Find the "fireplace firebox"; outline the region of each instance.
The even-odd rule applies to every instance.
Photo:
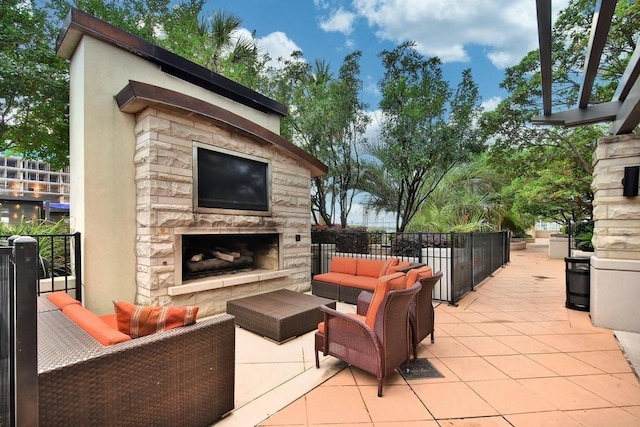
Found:
[[[192,280],[259,270],[279,270],[279,234],[275,233],[262,234],[188,234],[182,235],[182,282]]]

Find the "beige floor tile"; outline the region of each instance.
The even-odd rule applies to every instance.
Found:
[[[375,427],[440,427],[441,424],[434,420],[429,421],[399,421],[385,422],[377,422],[372,425]]]
[[[492,320],[483,314],[478,312],[470,311],[469,310],[462,313],[455,313],[455,317],[459,318],[462,322],[469,323],[475,323],[488,322]]]
[[[558,310],[554,308],[549,310],[549,307],[543,308],[538,306],[539,313],[547,318],[554,320],[563,321],[568,321],[569,317],[567,313],[567,309]]]
[[[522,385],[536,394],[554,405],[559,409],[564,410],[589,409],[594,408],[611,407],[612,404],[598,396],[594,393],[583,388],[563,377],[554,377],[550,378],[521,379],[517,381]]]
[[[491,312],[483,313],[486,317],[496,322],[509,322],[507,323],[510,327],[512,323],[520,322],[524,321],[521,318],[517,317],[509,312],[505,311],[501,312]]]
[[[553,411],[551,412],[541,412],[522,414],[515,414],[505,415],[505,418],[510,422],[513,427],[586,427],[579,423],[565,413],[560,411]]]
[[[625,373],[632,372],[632,369],[629,363],[620,350],[613,351],[595,351],[571,353],[571,356],[607,373]]]
[[[570,335],[573,340],[581,342],[586,345],[595,350],[620,350],[620,347],[614,335],[610,333],[600,333],[578,334]]]
[[[534,338],[539,341],[552,347],[562,352],[574,352],[591,351],[595,349],[590,346],[579,341],[574,340],[571,335],[561,334],[556,334],[554,335],[536,335]]]
[[[302,397],[281,410],[258,425],[262,426],[307,426],[306,398]]]
[[[602,408],[600,409],[595,409],[576,411],[567,411],[566,414],[574,419],[584,426],[603,427],[607,427],[640,426],[640,418],[637,417],[621,408]]]
[[[359,386],[377,386],[378,383],[376,375],[352,366],[351,370],[356,383]],[[383,386],[390,385],[406,384],[406,382],[402,376],[395,370],[392,372],[388,373],[386,378],[384,379]]]
[[[346,368],[342,370],[324,383],[323,386],[351,386],[349,385],[355,386],[356,382],[350,367],[346,367]]]
[[[557,350],[552,347],[528,336],[522,335],[520,336],[498,336],[496,339],[511,348],[522,354],[528,354],[551,353],[557,352]]]
[[[612,375],[605,374],[603,375],[594,375],[569,377],[568,379],[608,401],[618,406],[629,406],[640,405],[640,388]]]
[[[439,420],[439,426],[444,427],[511,427],[511,424],[502,417],[500,416],[496,416],[492,417],[481,417],[461,419],[457,419]]]
[[[435,317],[435,322],[436,324],[445,323],[460,323],[460,319],[453,314],[452,313],[440,310],[436,310],[434,317]]]
[[[525,387],[517,381],[508,379],[510,380],[499,380],[472,382],[468,384],[473,390],[501,414],[508,414],[547,411],[557,410],[558,408],[529,389]]]
[[[534,322],[523,322],[519,320],[517,322],[513,322],[508,324],[509,327],[523,334],[530,335],[530,336],[537,335],[548,335],[554,333],[549,329],[541,326]]]
[[[499,379],[506,379],[507,377],[504,373],[480,357],[461,357],[459,358],[441,358],[440,361],[450,369],[463,381],[473,381]]]
[[[421,384],[412,385],[411,387],[435,419],[481,417],[498,415],[495,409],[479,396],[466,384],[462,382],[449,382],[451,383]]]
[[[567,335],[575,334],[594,333],[598,333],[590,328],[585,329],[572,326],[568,321],[542,321],[538,323],[541,326],[549,329],[553,331],[553,333],[560,334],[569,334]]]
[[[589,364],[577,359],[573,357],[576,353],[567,354],[565,353],[552,353],[550,354],[536,354],[528,355],[529,358],[551,370],[561,376],[586,375],[599,374],[604,372]]]
[[[486,336],[484,337],[457,337],[458,340],[464,345],[480,356],[495,355],[517,354],[518,352],[512,348],[502,343],[497,338]]]
[[[479,313],[495,312],[504,311],[495,306],[500,304],[494,305],[490,300],[486,302],[483,302],[479,299],[472,304],[467,309]]]
[[[482,332],[489,336],[495,337],[500,336],[521,335],[521,333],[510,327],[506,324],[493,321],[486,323],[477,323],[472,325]]]
[[[474,325],[463,323],[450,323],[448,324],[440,324],[439,327],[450,336],[458,337],[469,336],[487,336],[482,332],[473,326]]]
[[[556,376],[558,374],[543,366],[524,355],[506,355],[502,356],[487,356],[483,358],[512,379],[529,378]]]
[[[640,388],[640,382],[637,376],[632,372],[628,372],[630,373],[613,373],[612,375]]]
[[[238,407],[268,392],[283,383],[283,378],[290,378],[304,372],[303,365],[300,361],[296,363],[264,363],[236,364],[235,381],[235,405]]]
[[[628,407],[622,408],[626,411],[632,414],[636,417],[640,419],[640,406],[630,406],[632,407]]]
[[[370,417],[373,422],[410,421],[416,421],[433,420],[432,416],[410,387],[406,385],[394,385],[384,386],[382,399],[377,396],[377,386],[363,386],[359,387]]]
[[[306,396],[308,423],[313,424],[333,423],[337,424],[354,423],[372,423],[358,387],[352,386],[346,386],[336,387],[320,386],[309,392]]]
[[[436,357],[452,357],[475,356],[475,353],[456,339],[452,337],[443,337],[437,338],[437,336],[435,342],[428,347],[429,352],[433,354]]]
[[[373,423],[366,422],[368,423],[332,423],[328,424],[324,423],[311,423],[310,422],[309,427],[374,427]]]
[[[460,378],[443,363],[442,360],[434,357],[428,359],[435,369],[442,374],[442,377],[430,378],[424,378],[405,380],[410,386],[418,384],[430,384],[446,382],[455,382],[460,381]]]
[[[521,321],[538,322],[545,321],[549,321],[553,320],[553,319],[538,312],[534,311],[513,311],[510,313]]]
[[[435,332],[434,337],[450,336],[450,334],[445,331],[437,324],[438,325],[434,325],[434,330]],[[437,320],[436,321],[437,323]],[[459,320],[458,321],[459,323]]]

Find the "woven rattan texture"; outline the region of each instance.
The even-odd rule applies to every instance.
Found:
[[[37,298],[37,312],[40,313],[49,311],[53,311],[60,310],[59,307],[54,304],[50,301],[48,299],[46,296],[41,296]]]
[[[340,289],[339,285],[331,283],[314,280],[313,279],[311,283],[312,287],[312,294],[317,296],[326,298],[334,300],[339,300]]]
[[[233,316],[225,315],[199,321],[194,325],[178,328],[107,347],[102,346],[60,312],[48,312],[38,314],[39,372],[39,426],[75,425],[80,426],[203,426],[210,425],[234,407],[235,355],[235,332]]]
[[[234,315],[236,319],[236,325],[276,341],[281,342],[293,337],[306,333],[316,328],[318,323],[322,321],[323,317],[317,306],[324,305],[335,309],[336,301],[283,289],[259,295],[233,300],[227,302],[227,313]]]

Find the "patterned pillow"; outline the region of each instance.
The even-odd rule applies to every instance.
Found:
[[[119,331],[128,335],[132,338],[136,338],[171,329],[181,326],[188,325],[195,323],[199,306],[171,307],[141,306],[115,300],[113,300],[114,307]]]

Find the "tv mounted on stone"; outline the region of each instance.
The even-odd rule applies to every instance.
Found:
[[[270,197],[270,162],[266,159],[216,147],[194,141],[193,149],[194,163],[194,212],[209,213],[242,214],[267,216],[271,214]]]

